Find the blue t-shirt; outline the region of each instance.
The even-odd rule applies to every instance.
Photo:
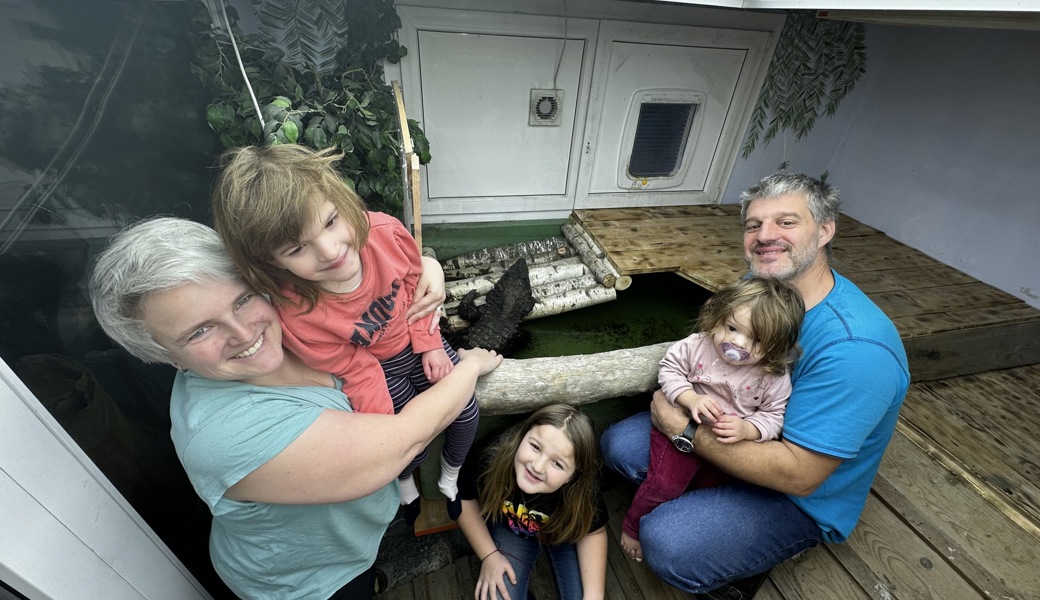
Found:
[[[805,512],[816,520],[828,541],[843,542],[851,533],[861,513],[882,457],[896,425],[898,413],[910,382],[907,359],[900,336],[889,318],[860,290],[845,278],[832,271],[835,281],[834,287],[822,301],[805,314],[799,341],[804,353],[792,370],[793,389],[785,416],[783,438],[799,446],[844,460],[810,496],[790,498]]]
[[[325,599],[373,565],[382,535],[398,509],[399,495],[396,480],[365,497],[342,503],[303,505],[238,502],[223,496],[227,489],[275,456],[300,436],[325,409],[352,410],[341,389],[314,387],[261,387],[235,382],[209,380],[190,373],[177,373],[171,400],[172,437],[178,455],[194,487],[214,515],[209,542],[212,563],[224,582],[240,597],[254,599]]]

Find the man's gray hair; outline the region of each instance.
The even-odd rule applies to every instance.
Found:
[[[170,290],[190,282],[238,282],[242,280],[216,232],[211,228],[196,222],[178,218],[162,217],[143,221],[130,225],[111,239],[107,248],[96,258],[89,284],[90,294],[96,318],[107,335],[131,354],[147,363],[172,363],[169,352],[155,341],[142,319],[142,304],[150,295]]]
[[[750,203],[756,199],[773,198],[789,194],[802,194],[806,197],[809,211],[817,225],[831,220],[837,225],[841,200],[837,189],[819,179],[800,173],[790,173],[782,171],[767,176],[741,193],[741,224],[745,223],[747,209]],[[828,243],[825,249],[829,258],[832,252],[832,245]]]
[[[808,207],[817,224],[830,220],[837,222],[839,215],[840,198],[838,190],[832,186],[802,173],[777,172],[762,179],[741,194],[741,221],[745,221],[747,207],[754,200],[762,198],[771,198],[794,193],[804,194],[808,201]]]

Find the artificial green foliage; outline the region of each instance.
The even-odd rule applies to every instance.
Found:
[[[212,30],[208,11],[201,9],[195,21],[197,50],[191,71],[215,94],[205,113],[208,122],[226,148],[262,144],[298,143],[318,149],[335,146],[344,152],[339,171],[371,208],[401,217],[403,190],[396,105],[391,88],[383,82],[382,60],[397,62],[407,51],[394,39],[401,22],[390,0],[318,0],[307,2],[284,0],[252,0],[257,14],[259,34],[244,34],[235,26],[237,15],[229,5],[227,11],[247,75],[257,97],[265,125],[261,126],[226,33]],[[423,165],[430,161],[429,142],[415,120],[408,121],[414,149]]]
[[[349,31],[348,21],[342,7],[344,3],[340,0],[322,0],[306,2],[266,1],[253,0],[252,4],[257,14],[259,28],[262,35],[284,53],[280,60],[285,64],[303,70],[315,69],[320,72],[330,72],[336,68],[336,55],[339,45],[338,41],[347,39]]]
[[[791,12],[788,17],[780,37],[742,145],[742,156],[747,159],[758,143],[767,144],[782,130],[792,131],[799,140],[810,131],[821,114],[833,115],[838,105],[865,71],[866,57],[863,25],[858,23],[818,19],[810,12]]]

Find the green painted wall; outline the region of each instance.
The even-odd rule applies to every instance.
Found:
[[[438,259],[443,260],[474,250],[523,241],[537,240],[562,235],[560,227],[565,220],[542,220],[538,221],[446,224],[434,224],[424,225],[422,229],[423,246],[436,249]]]

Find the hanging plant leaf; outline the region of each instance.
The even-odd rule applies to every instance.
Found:
[[[272,48],[281,51],[283,57],[271,59],[302,70],[313,70],[323,73],[333,70],[336,65],[336,55],[343,40],[347,40],[348,24],[344,14],[346,2],[339,0],[314,0],[303,2],[296,0],[251,0],[258,17],[258,26],[262,36],[270,42]]]
[[[775,50],[761,91],[752,114],[740,153],[746,159],[759,143],[768,144],[780,131],[792,131],[798,140],[808,134],[821,114],[833,115],[839,103],[853,88],[861,75],[865,72],[866,57],[864,25],[856,23],[817,19],[812,12],[797,11],[789,13]]]

